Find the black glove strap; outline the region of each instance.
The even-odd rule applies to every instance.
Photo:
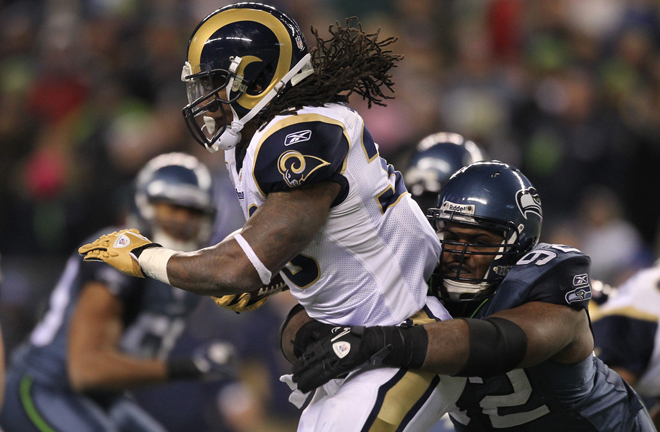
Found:
[[[140,255],[145,249],[153,247],[162,247],[160,244],[156,243],[150,243],[131,250],[131,254],[133,254],[138,259]]]
[[[201,377],[203,375],[191,358],[180,358],[178,359],[174,359],[168,360],[166,365],[167,371],[168,380],[189,379],[193,379]]]

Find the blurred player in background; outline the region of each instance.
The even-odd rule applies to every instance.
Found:
[[[424,212],[437,205],[438,195],[442,187],[457,170],[474,162],[487,159],[485,151],[472,141],[467,139],[460,134],[448,132],[438,132],[427,136],[418,143],[410,158],[409,164],[404,174],[404,183],[414,199],[420,206]]]
[[[219,342],[198,347],[192,358],[168,358],[168,353],[183,330],[188,316],[197,305],[201,297],[175,289],[155,280],[131,278],[110,267],[97,263],[82,265],[82,258],[76,253],[70,258],[62,275],[51,296],[48,309],[25,343],[14,352],[6,383],[6,402],[0,417],[0,423],[6,431],[57,431],[78,432],[101,431],[162,431],[163,427],[125,395],[126,389],[178,379],[215,379],[232,377],[234,373],[233,346]],[[210,172],[195,157],[180,153],[169,153],[153,159],[138,173],[132,222],[162,243],[179,250],[194,250],[207,244],[215,213]]]
[[[398,325],[406,320],[425,321],[450,318],[437,299],[427,296],[427,281],[439,257],[440,245],[436,234],[406,190],[401,175],[383,160],[360,115],[346,105],[350,93],[357,93],[371,104],[383,104],[383,89],[393,90],[390,72],[400,58],[389,51],[393,38],[378,40],[378,34],[367,34],[358,28],[332,26],[330,40],[317,39],[317,47],[309,54],[301,31],[291,18],[275,8],[255,3],[240,3],[222,8],[204,19],[192,35],[182,76],[188,88],[189,102],[183,114],[194,137],[210,151],[225,150],[225,159],[247,221],[241,232],[212,247],[191,253],[178,253],[129,232],[108,235],[80,248],[86,260],[102,260],[134,276],[145,275],[199,294],[219,296],[250,292],[270,283],[273,274],[280,273],[299,303],[315,318],[338,324]],[[300,432],[332,427],[342,431],[362,430],[387,424],[403,430],[427,430],[441,414],[438,406],[451,403],[461,390],[464,380],[396,368],[383,368],[364,374],[365,382],[327,389],[327,393],[309,404],[301,416]],[[408,393],[406,401],[386,395]]]
[[[587,309],[591,294],[589,282],[589,258],[577,249],[562,245],[538,243],[542,224],[541,202],[535,188],[517,168],[494,161],[476,163],[458,171],[441,190],[438,208],[431,209],[430,214],[437,225],[443,246],[438,275],[433,281],[444,304],[456,319],[412,327],[407,333],[393,327],[361,328],[322,326],[313,321],[303,325],[295,338],[297,348],[307,345],[307,349],[294,366],[294,380],[302,391],[309,391],[362,365],[375,356],[387,366],[399,366],[401,357],[424,357],[422,370],[468,377],[468,381],[450,416],[457,431],[655,431],[640,399],[624,380],[593,354],[594,342]],[[302,339],[308,328],[315,328],[315,338]],[[359,380],[361,373],[346,378],[348,382]],[[294,350],[285,337],[285,350]]]
[[[660,264],[657,263],[652,267],[639,271],[618,288],[615,296],[610,296],[607,301],[594,311],[592,315],[597,355],[610,367],[619,373],[647,402],[656,428],[660,427],[660,406],[658,402],[660,395],[660,333],[658,329],[660,322]]]

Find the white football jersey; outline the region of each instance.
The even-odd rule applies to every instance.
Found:
[[[600,358],[612,368],[621,367],[637,375],[638,379],[634,387],[641,397],[660,397],[660,333],[657,328],[660,321],[660,266],[656,266],[641,270],[618,288],[615,296],[606,302],[592,314],[594,333],[596,337],[596,352]]]
[[[436,234],[420,208],[412,199],[405,188],[401,174],[379,156],[378,149],[359,115],[344,104],[329,104],[323,107],[306,107],[297,111],[296,115],[277,116],[255,134],[248,147],[242,163],[236,157],[236,148],[225,152],[227,166],[246,218],[264,203],[268,194],[313,182],[332,181],[341,184],[341,191],[332,206],[325,224],[306,249],[285,266],[281,273],[293,294],[311,317],[323,322],[341,325],[396,325],[424,308],[428,287],[426,283],[438,260],[441,247]]]

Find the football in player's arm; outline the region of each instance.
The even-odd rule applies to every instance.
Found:
[[[616,295],[610,296],[606,302],[595,309],[592,315],[597,354],[607,365],[619,373],[637,392],[648,404],[656,428],[660,427],[660,355],[657,350],[660,343],[658,328],[660,321],[660,266],[657,262],[654,266],[641,270],[616,289]]]
[[[540,198],[532,185],[517,168],[495,161],[476,163],[458,171],[441,190],[438,208],[429,210],[443,244],[443,251],[433,283],[444,304],[456,319],[418,326],[390,327],[333,326],[310,320],[303,311],[293,314],[282,334],[283,349],[288,358],[295,360],[293,380],[302,392],[311,391],[334,378],[343,378],[357,368],[345,381],[357,379],[365,365],[401,366],[413,364],[425,371],[467,377],[465,389],[449,414],[457,431],[509,430],[514,431],[655,431],[641,400],[627,383],[593,354],[594,343],[587,310],[590,297],[589,258],[577,249],[568,246],[538,243],[542,219]]]
[[[13,354],[6,381],[7,397],[0,418],[0,424],[4,430],[21,432],[124,430],[128,423],[134,431],[165,431],[160,424],[123,393],[126,390],[150,384],[182,379],[226,379],[235,377],[235,357],[232,345],[218,341],[203,343],[190,357],[172,358],[169,353],[185,326],[186,320],[202,297],[180,291],[154,280],[131,278],[108,266],[98,263],[85,264],[76,252],[69,259],[59,281],[51,293],[48,310],[27,339]],[[131,220],[159,241],[174,248],[189,250],[204,246],[209,238],[215,212],[210,172],[195,157],[181,153],[168,153],[152,159],[138,174]]]

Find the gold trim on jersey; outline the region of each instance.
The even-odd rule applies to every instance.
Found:
[[[376,418],[368,430],[370,432],[392,432],[397,431],[402,422],[422,397],[424,397],[433,381],[437,375],[432,373],[412,370],[406,373],[386,394]]]
[[[340,126],[349,146],[349,150],[342,164],[342,168],[340,170],[340,175],[346,171],[348,155],[350,153],[351,143],[348,133],[344,124],[330,117],[315,113],[303,113],[305,114],[291,115],[280,120],[261,137],[256,147],[253,160],[252,175],[254,182],[259,192],[263,196],[265,196],[254,174],[259,152],[263,143],[276,132],[288,126],[300,123],[316,121],[329,124]]]
[[[373,161],[378,157],[379,157],[379,152],[377,146],[376,148],[376,152],[374,156],[370,158],[367,152],[367,150],[364,144],[364,136],[365,126],[364,121],[362,125],[361,142],[361,146],[367,160],[367,163],[371,163]],[[374,145],[376,146],[376,144],[374,141]]]
[[[252,21],[264,26],[271,30],[278,40],[280,48],[280,53],[275,73],[271,82],[257,95],[251,95],[244,93],[237,101],[240,105],[249,110],[253,108],[287,73],[291,64],[293,46],[287,30],[280,20],[268,12],[245,8],[239,8],[221,12],[211,17],[199,27],[189,45],[188,58],[193,74],[201,72],[200,65],[202,52],[205,44],[216,31],[226,25],[241,21]],[[245,56],[252,62],[262,60],[252,56]],[[248,63],[241,64],[238,70],[242,72]]]
[[[385,189],[375,196],[375,199],[379,207],[381,214],[384,214],[386,210],[397,205],[405,195],[409,194],[409,192],[407,191],[401,194],[397,199],[397,200],[392,203],[384,210],[382,204],[381,206],[380,198],[381,196],[390,190],[391,190],[395,195],[396,191],[395,187],[390,184],[385,188]]]
[[[598,308],[589,309],[591,320],[595,321],[604,317],[609,316],[618,315],[640,320],[654,322],[659,321],[659,316],[645,311],[640,310],[632,306],[626,306],[618,308],[604,311],[603,312],[602,307]]]

